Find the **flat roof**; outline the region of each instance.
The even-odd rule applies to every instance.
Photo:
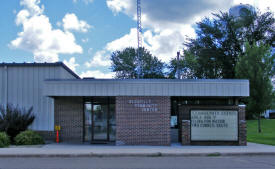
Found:
[[[176,79],[75,79],[69,80],[53,79],[49,79],[45,81],[43,88],[43,94],[46,96],[112,96],[181,96],[204,97],[249,97],[249,81],[242,79],[182,79],[184,80]]]
[[[228,83],[245,82],[245,83],[250,81],[246,79],[102,79],[88,78],[84,78],[82,79],[47,79],[44,81],[49,81],[47,82],[54,81],[58,82],[62,81],[81,82],[85,83],[94,82],[98,82],[100,81],[108,83],[111,82],[117,82],[128,83],[126,82],[136,83],[143,82],[141,83],[162,82],[173,82],[173,83],[177,82],[181,83],[185,82],[198,82],[196,83],[203,82],[211,82],[218,83],[216,82],[223,83]]]

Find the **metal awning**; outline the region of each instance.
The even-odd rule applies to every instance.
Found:
[[[51,80],[46,80],[43,86],[43,94],[46,96],[52,96],[50,97],[59,96],[181,96],[204,97],[249,97],[249,80],[240,80],[212,79],[214,80],[208,79],[181,80],[175,79],[75,79],[71,80],[49,79]]]

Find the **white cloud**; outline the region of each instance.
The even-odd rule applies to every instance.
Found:
[[[230,7],[241,2],[244,3],[248,3],[254,5],[255,0],[226,0],[222,1],[214,0],[173,0],[173,2],[166,0],[149,0],[141,2],[142,10],[142,24],[145,31],[143,34],[143,46],[149,50],[154,55],[163,61],[168,62],[171,58],[176,56],[176,52],[185,48],[182,44],[185,40],[186,36],[189,37],[194,38],[196,35],[192,25],[203,18],[212,16],[212,13],[216,13],[220,11],[228,11]],[[106,0],[107,6],[116,14],[121,12],[129,16],[136,21],[136,0]],[[128,46],[137,47],[136,29],[132,28],[129,33],[107,44],[104,49],[106,52],[111,52],[115,50],[120,50]],[[256,3],[261,10],[268,7],[275,9],[275,0],[267,0]]]
[[[89,48],[88,50],[88,54],[91,54],[93,50],[93,48]]]
[[[262,11],[266,10],[268,8],[274,12],[275,10],[275,0],[221,0],[223,1],[217,0],[173,0],[173,2],[166,0],[146,0],[141,2],[142,10],[142,22],[144,27],[156,29],[159,28],[171,28],[181,24],[193,24],[203,18],[208,16],[212,16],[212,13],[216,13],[220,11],[227,11],[232,5],[241,3],[254,5]],[[116,14],[122,12],[136,20],[136,0],[106,0],[107,6]]]
[[[197,1],[191,0],[173,0],[173,2],[166,0],[148,0],[141,2],[142,10],[142,19],[143,25],[147,27],[151,27],[155,29],[159,27],[171,27],[176,24],[190,24],[194,23],[194,18],[197,19],[218,11],[228,9],[232,4],[232,0],[225,0],[221,1],[215,0],[195,0]],[[106,0],[108,6],[115,14],[120,12],[124,13],[128,15],[134,19],[136,18],[136,0]]]
[[[19,32],[17,37],[15,40],[11,41],[9,45],[11,48],[20,49],[27,51],[32,52],[34,56],[34,61],[39,62],[55,62],[59,60],[58,55],[61,54],[68,54],[81,53],[83,52],[82,47],[75,42],[75,36],[71,32],[67,31],[63,31],[59,29],[53,29],[48,17],[43,14],[44,8],[39,6],[41,0],[21,0],[20,4],[24,7],[21,11],[19,11],[16,17],[16,22],[17,26],[22,25],[23,29],[22,32]]]
[[[125,11],[125,13],[129,14],[131,9],[135,7],[133,3],[135,1],[131,0],[107,0],[106,2],[108,7],[114,12],[116,13],[120,12]]]
[[[146,31],[143,36],[145,41],[144,46],[154,55],[163,61],[167,63],[171,60],[172,57],[175,57],[177,52],[182,50],[184,46],[182,44],[185,40],[186,36],[194,38],[195,36],[195,32],[193,28],[189,25],[183,25],[179,26],[179,29],[163,29],[158,32],[155,32],[151,30]]]
[[[73,13],[67,13],[63,19],[62,22],[63,20],[63,27],[65,31],[75,31],[82,32],[86,32],[92,27],[85,21],[77,19],[79,18]]]
[[[59,21],[55,24],[59,27],[63,26],[62,25],[62,22]]]
[[[32,15],[37,15],[42,14],[44,10],[44,6],[42,4],[41,8],[39,5],[40,3],[40,0],[21,0],[20,3],[20,5],[25,6],[31,14]]]
[[[130,33],[125,35],[124,36],[113,41],[107,44],[105,48],[106,51],[113,52],[117,50],[121,50],[127,47],[136,47],[137,45],[137,30],[136,28],[132,28],[131,30],[130,28]]]
[[[80,76],[82,78],[86,78],[84,77],[88,78],[92,78],[90,77],[101,79],[108,79],[113,78],[115,77],[115,73],[111,72],[112,73],[104,73],[100,71],[96,70],[97,71],[90,71],[82,72]]]
[[[76,63],[75,57],[72,57],[72,59],[71,57],[69,61],[65,60],[62,62],[69,67],[72,71],[76,71],[76,67],[77,67],[80,65]]]
[[[160,59],[165,62],[169,62],[171,58],[176,56],[177,51],[184,49],[182,44],[187,34],[190,37],[194,37],[195,35],[194,29],[189,25],[181,25],[180,30],[164,29],[158,32],[155,32],[151,30],[147,30],[143,35],[143,44],[145,48],[149,50],[152,54]],[[132,47],[137,48],[137,39],[136,32],[137,34],[136,28],[132,28],[129,33],[107,44],[106,45],[103,50],[97,52],[95,56],[91,60],[85,64],[87,67],[100,66],[111,66],[110,57],[111,53],[118,50],[122,50],[128,47]]]
[[[109,56],[110,56],[108,52],[104,50],[103,50],[96,52],[96,53],[91,60],[85,63],[85,66],[89,68],[94,67],[107,67],[111,66],[111,62]]]
[[[86,43],[90,40],[88,38],[84,38],[80,40],[84,43]]]
[[[112,52],[119,50],[121,50],[127,47],[132,47],[136,46],[137,40],[136,33],[136,29],[134,28],[133,27],[130,31],[130,33],[125,35],[122,37],[109,43],[101,50],[96,52],[94,56],[93,56],[91,60],[85,63],[85,66],[89,68],[94,67],[110,67],[111,65],[110,56]]]
[[[212,10],[220,10],[228,8],[232,2],[229,0],[222,1],[210,0],[201,0],[197,1],[189,0],[185,1],[179,0],[174,0],[172,4],[169,0],[152,0],[148,1],[142,1],[142,24],[146,31],[143,34],[143,46],[149,50],[153,55],[165,62],[169,62],[171,58],[176,56],[177,51],[181,51],[184,47],[182,44],[187,36],[193,38],[196,36],[194,30],[191,25],[206,15],[211,15]],[[108,6],[115,14],[121,12],[126,14],[136,20],[136,0],[106,0]],[[137,47],[136,29],[132,28],[129,33],[107,44],[105,50],[109,51],[120,50],[126,47],[132,46],[133,47]]]

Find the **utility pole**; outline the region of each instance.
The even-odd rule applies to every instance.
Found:
[[[137,52],[138,64],[138,71],[137,69],[138,75],[138,79],[140,78],[142,70],[142,51],[141,53],[142,47],[142,33],[141,16],[141,0],[137,0],[137,46],[138,44],[137,48]]]
[[[180,52],[177,52],[177,70],[176,75],[177,73],[177,78],[180,79],[180,72],[179,68],[180,62]]]

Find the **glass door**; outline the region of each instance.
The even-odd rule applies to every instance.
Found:
[[[116,135],[116,126],[115,111],[115,104],[109,104],[109,119],[108,117],[109,121],[108,125],[109,127],[109,141],[115,141]]]
[[[84,114],[85,118],[84,123],[84,141],[87,142],[91,142],[92,134],[91,136],[92,130],[92,107],[91,102],[85,102],[84,107]]]
[[[84,108],[84,120],[85,118],[84,125],[84,141],[87,142],[91,142],[98,143],[102,142],[115,141],[116,135],[116,128],[115,107],[115,99],[111,97],[95,97],[91,98],[87,98],[85,99]]]
[[[95,141],[107,141],[108,139],[107,137],[108,133],[108,105],[104,104],[93,104],[93,112],[92,117],[93,115],[93,120],[92,137],[93,137],[92,140]]]

